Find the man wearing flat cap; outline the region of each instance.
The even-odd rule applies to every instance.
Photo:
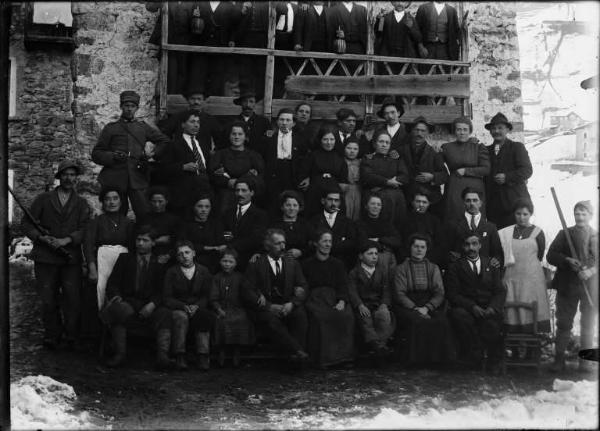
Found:
[[[84,232],[91,215],[91,210],[86,200],[79,196],[75,188],[78,176],[82,170],[74,161],[62,161],[55,176],[61,182],[54,190],[42,193],[35,198],[30,208],[30,213],[47,232],[40,232],[31,220],[25,215],[22,220],[22,230],[34,243],[31,256],[35,263],[34,268],[37,287],[42,299],[42,319],[44,327],[44,346],[49,349],[55,349],[63,337],[69,347],[73,347],[79,334],[81,275],[81,243]],[[62,312],[59,297],[61,290],[64,299]]]
[[[97,178],[102,187],[110,186],[117,187],[124,191],[131,202],[133,211],[138,219],[144,216],[149,210],[149,206],[146,196],[149,181],[148,162],[155,154],[159,155],[169,143],[169,138],[156,129],[144,122],[135,119],[135,114],[139,106],[140,97],[135,91],[123,91],[120,96],[120,105],[122,113],[120,119],[105,126],[101,132],[98,141],[91,154],[92,161],[104,167]],[[124,211],[127,211],[127,200],[124,206]],[[148,140],[155,146],[147,145]]]
[[[513,141],[507,138],[507,134],[513,129],[512,125],[502,113],[497,113],[484,127],[489,130],[494,142],[487,147],[491,164],[490,174],[485,178],[487,199],[486,210],[487,218],[500,229],[514,224],[513,205],[519,198],[530,199],[526,183],[533,173],[532,167],[528,153],[523,143]]]

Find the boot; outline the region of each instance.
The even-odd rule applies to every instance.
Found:
[[[111,358],[106,362],[107,366],[112,367],[117,367],[122,364],[125,359],[126,353],[126,330],[125,326],[121,325],[116,325],[111,328],[111,335],[112,335],[115,352],[112,358]]]
[[[172,364],[169,358],[169,353],[171,342],[171,331],[168,329],[159,329],[156,336],[156,346],[157,352],[156,361],[157,369],[161,370],[165,370],[170,368]]]
[[[210,358],[209,354],[210,350],[210,332],[199,332],[195,334],[196,351],[198,358],[197,365],[199,369],[207,371],[210,367]]]
[[[565,351],[570,340],[570,331],[563,331],[559,330],[557,333],[555,343],[555,358],[553,363],[550,369],[553,372],[557,372],[564,371],[566,367],[565,360]]]

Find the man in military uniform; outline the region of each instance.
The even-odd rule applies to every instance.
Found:
[[[146,191],[148,187],[148,162],[155,154],[160,154],[169,142],[168,138],[159,131],[145,123],[134,118],[139,106],[140,97],[135,91],[123,91],[120,96],[120,105],[122,112],[120,119],[105,126],[101,132],[99,139],[91,154],[92,161],[104,167],[98,177],[99,183],[104,187],[111,186],[119,188],[129,197],[136,218],[140,218],[149,211],[149,206],[146,196]],[[127,201],[123,209],[127,211]],[[149,140],[153,145],[147,144]]]

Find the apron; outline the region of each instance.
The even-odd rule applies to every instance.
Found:
[[[106,295],[105,292],[108,279],[111,274],[119,254],[129,252],[126,247],[119,245],[103,245],[98,248],[97,257],[97,268],[98,276],[97,287],[98,309],[101,310],[105,302]]]

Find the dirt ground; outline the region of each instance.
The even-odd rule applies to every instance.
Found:
[[[187,372],[158,372],[153,370],[153,353],[150,347],[131,345],[127,366],[113,371],[100,363],[96,344],[75,352],[62,350],[46,351],[41,346],[42,330],[39,315],[39,298],[35,291],[29,268],[12,266],[10,279],[11,345],[11,382],[25,376],[42,374],[72,386],[77,394],[77,410],[90,412],[97,426],[110,426],[114,429],[200,428],[204,429],[263,428],[281,427],[281,417],[294,418],[296,426],[313,428],[326,427],[338,419],[352,417],[371,418],[387,406],[401,413],[430,408],[457,408],[503,396],[532,394],[541,389],[551,390],[554,379],[580,380],[586,376],[571,371],[558,375],[544,371],[539,375],[530,370],[516,370],[503,377],[491,377],[479,371],[448,371],[403,369],[395,363],[381,369],[358,366],[349,370],[309,370],[297,375],[286,372],[276,360],[255,360],[248,362],[240,369],[214,368],[204,374],[193,369]]]

